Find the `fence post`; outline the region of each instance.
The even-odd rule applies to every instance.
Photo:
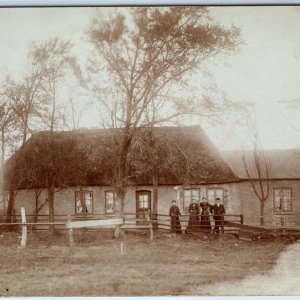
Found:
[[[23,207],[21,207],[21,212],[22,228],[22,234],[21,243],[21,247],[26,247],[27,237],[27,230],[26,219],[25,208]]]
[[[71,224],[71,217],[69,214],[68,216],[67,225],[66,223],[68,230],[69,242],[69,246],[74,246],[73,231]]]
[[[150,216],[150,209],[146,214],[146,219],[147,219],[150,231],[150,240],[153,240],[153,228]]]
[[[224,216],[222,213],[221,218],[221,233],[224,234]]]
[[[240,214],[240,224],[244,225],[243,224],[244,220],[244,215],[242,214]]]

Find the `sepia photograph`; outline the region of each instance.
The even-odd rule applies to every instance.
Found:
[[[88,6],[0,7],[0,156],[0,297],[61,297],[224,296],[300,296],[300,6],[158,5],[114,6]]]

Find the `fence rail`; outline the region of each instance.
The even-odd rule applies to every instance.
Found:
[[[14,225],[16,230],[21,229],[22,233],[21,246],[26,247],[28,229],[42,230],[55,226],[55,230],[68,230],[69,240],[70,246],[74,245],[73,233],[73,229],[90,228],[115,228],[119,226],[125,230],[148,230],[150,239],[153,240],[153,229],[159,229],[171,231],[171,227],[170,216],[161,214],[151,214],[150,211],[146,212],[141,216],[140,214],[130,213],[126,214],[121,217],[114,215],[95,214],[73,215],[74,216],[66,215],[54,215],[54,222],[49,222],[49,215],[38,215],[38,219],[36,215],[26,215],[24,206],[23,208],[22,206],[20,215],[15,215],[13,223],[0,223],[0,230],[4,226],[9,227]],[[190,215],[180,215],[181,228],[186,231],[189,226]],[[202,228],[201,222],[197,222],[197,225],[193,226],[193,230],[198,231],[205,228]],[[224,233],[225,223],[223,214],[221,217],[221,232]],[[240,223],[243,220],[242,215],[228,215],[228,217],[239,217]],[[213,216],[213,220],[216,215],[208,217],[210,221]],[[228,222],[229,226],[233,222]],[[37,222],[32,222],[33,220]],[[207,226],[207,224],[202,226]]]
[[[54,216],[54,222],[49,222],[49,215],[45,214],[39,215],[37,222],[32,221],[37,217],[35,215],[27,214],[25,219],[27,220],[26,224],[29,230],[47,230],[50,225],[55,225],[56,230],[66,230],[66,224],[70,216],[72,220],[104,220],[113,218],[117,217],[116,215],[98,214],[72,215],[58,214]],[[238,230],[238,226],[233,225],[236,224],[243,224],[243,214],[231,214],[225,216],[223,220],[222,225],[223,231],[233,231]],[[170,220],[170,216],[165,214],[151,214],[150,216],[152,224],[154,229],[168,230],[170,231],[171,227]],[[146,220],[146,216],[142,218],[135,213],[127,213],[123,216],[124,222],[123,224],[125,229],[133,229],[130,225],[136,225],[143,224]],[[22,218],[21,214],[19,214],[14,216],[14,220],[12,223],[8,223],[4,222],[3,217],[0,225],[0,230],[7,226],[14,226],[18,230],[22,230]],[[182,230],[186,230],[189,220],[189,215],[182,215],[179,217],[182,229]],[[213,229],[214,223],[213,215],[209,215],[210,223]],[[204,226],[199,223],[195,228],[200,230]],[[199,222],[201,217],[199,216]]]

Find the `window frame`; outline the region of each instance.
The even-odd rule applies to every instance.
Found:
[[[104,190],[104,194],[105,210],[105,214],[112,215],[116,214],[115,213],[115,208],[116,194],[114,190],[106,190],[105,192]],[[107,209],[108,205],[107,204],[107,196],[105,196],[109,193],[111,193],[113,196],[113,210],[112,212],[108,212]]]
[[[293,203],[292,198],[293,200],[292,188],[288,187],[276,187],[274,188],[273,189],[273,210],[274,214],[292,214],[293,212]],[[279,191],[283,192],[283,190],[290,190],[290,210],[281,210],[283,209],[277,210],[275,208],[275,191],[277,190],[281,190]],[[282,196],[281,197],[282,199]]]
[[[183,198],[182,204],[182,208],[183,212],[188,212],[189,206],[192,203],[193,198],[192,191],[197,191],[197,198],[196,202],[199,202],[200,198],[200,187],[191,187],[189,188],[183,188],[183,192],[182,190],[183,195],[182,200]],[[185,207],[186,200],[185,193],[186,191],[190,191],[190,193],[191,193],[189,197],[190,197],[190,201],[187,207],[186,205]]]
[[[208,203],[212,205],[216,204],[215,203],[216,198],[217,198],[216,194],[216,190],[222,190],[222,194],[221,201],[220,203],[224,205],[225,191],[226,190],[222,187],[209,187],[207,188],[206,189],[206,198]],[[208,195],[210,190],[213,190],[214,192],[214,202],[212,203],[209,202],[209,195]]]
[[[94,192],[89,190],[83,190],[82,193],[83,193],[83,197],[85,202],[85,205],[87,208],[86,204],[86,200],[85,195],[87,194],[91,194],[91,206],[90,204],[91,211],[86,212],[86,214],[94,214]],[[78,194],[80,198],[80,191],[75,191],[75,196],[74,194],[75,202],[75,215],[81,215],[83,214],[81,210],[81,212],[77,212],[77,207],[80,207],[78,206],[77,205],[77,196]],[[82,209],[81,205],[80,206]]]
[[[140,211],[138,212],[145,211],[149,211],[149,209],[151,213],[152,209],[152,194],[150,190],[137,190],[136,193],[136,211]],[[141,203],[148,203],[148,207],[140,207],[141,200],[140,202],[139,200],[139,196],[143,196],[143,197],[147,196],[148,197],[148,201],[144,201]]]

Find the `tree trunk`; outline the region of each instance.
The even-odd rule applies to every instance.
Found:
[[[27,139],[27,126],[25,125],[24,124],[24,128],[22,142],[21,147],[24,145]]]
[[[6,217],[6,223],[11,223],[16,222],[14,207],[15,197],[15,191],[12,189],[10,189],[9,192],[9,198],[7,210]],[[15,226],[7,226],[7,231],[13,231],[17,230],[17,225]]]
[[[33,214],[34,215],[33,219],[33,223],[36,223],[38,220],[38,216],[39,212],[46,202],[40,205],[39,204],[39,198],[41,194],[42,190],[40,190],[36,189],[35,192],[35,208]],[[34,226],[33,224],[31,230],[34,231],[36,230],[35,224]]]
[[[10,223],[12,222],[12,218],[14,211],[15,193],[16,192],[12,189],[9,190],[9,195],[8,200],[6,212],[6,223]]]
[[[117,178],[115,186],[116,197],[115,208],[116,216],[124,219],[124,201],[126,193],[126,189],[127,163],[128,154],[130,146],[130,140],[131,140],[128,127],[127,127],[123,130],[125,130],[122,143],[121,150],[119,154],[119,162],[117,174]],[[121,226],[117,225],[114,234],[115,238],[123,237],[124,236],[124,232],[125,231],[121,230]]]
[[[39,194],[38,196],[36,192],[35,197],[35,208],[34,212],[33,223],[36,223],[38,219],[38,208]],[[31,230],[34,231],[36,230],[36,226],[34,225],[32,225]]]
[[[126,191],[126,187],[119,186],[116,190],[116,191],[115,212],[117,217],[122,218],[124,218],[124,202]],[[125,233],[124,232],[121,228],[120,225],[117,225],[115,229],[114,235],[116,239],[117,238],[124,237]]]
[[[156,172],[154,171],[152,179],[153,183],[153,202],[152,219],[154,220],[152,224],[153,224],[153,229],[157,230],[156,229],[158,228],[157,221],[158,202],[158,180]]]
[[[48,199],[49,213],[49,223],[53,223],[54,221],[54,183],[51,183],[50,187],[48,187],[47,191],[48,195]],[[49,225],[49,230],[51,234],[54,234],[55,232],[55,226],[53,225]]]
[[[12,220],[11,220],[13,213],[15,198],[15,194],[13,189],[10,189],[9,192],[9,198],[7,210],[6,217],[6,221],[7,223],[11,223]]]
[[[263,226],[264,226],[264,201],[261,200],[260,203],[261,204],[260,207],[260,225]]]

